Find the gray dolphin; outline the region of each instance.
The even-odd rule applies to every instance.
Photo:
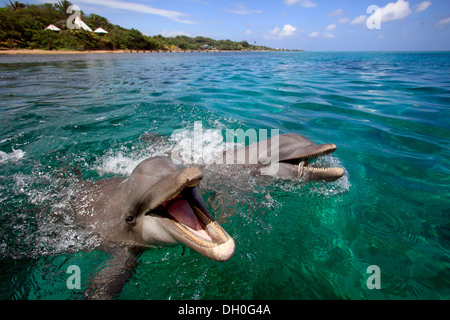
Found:
[[[226,150],[219,158],[219,163],[230,163],[230,160],[251,167],[260,174],[271,175],[280,178],[297,180],[301,178],[307,181],[324,181],[329,182],[334,181],[342,177],[345,173],[344,168],[325,168],[312,165],[311,161],[319,157],[333,153],[337,148],[335,144],[330,143],[318,145],[303,136],[296,134],[291,133],[284,134],[242,147],[231,150]]]
[[[233,256],[235,249],[235,242],[210,214],[203,203],[198,187],[202,174],[198,168],[175,164],[169,157],[156,157],[145,160],[138,165],[127,179],[114,178],[99,181],[85,187],[85,193],[74,205],[84,220],[86,226],[98,233],[105,241],[104,249],[111,254],[112,258],[105,268],[101,269],[91,281],[85,295],[88,299],[110,299],[120,292],[127,279],[131,276],[139,254],[143,248],[148,247],[181,243],[207,257],[219,261],[226,261]],[[226,163],[226,157],[232,155],[237,162],[252,167],[258,174],[265,174],[272,169],[274,176],[278,178],[333,181],[343,176],[345,172],[343,168],[321,168],[311,165],[310,161],[318,157],[332,153],[336,150],[336,145],[332,144],[317,145],[301,135],[295,134],[285,134],[226,152],[218,157]]]
[[[215,220],[205,207],[197,186],[202,178],[202,173],[198,168],[175,165],[170,158],[156,157],[142,161],[127,179],[112,179],[102,180],[90,186],[82,202],[84,208],[78,208],[87,227],[98,233],[107,245],[107,251],[111,253],[113,259],[90,282],[85,298],[92,299],[108,299],[120,292],[136,263],[137,254],[146,247],[181,243],[207,257],[219,261],[226,261],[233,256],[235,249],[234,240],[228,234]]]

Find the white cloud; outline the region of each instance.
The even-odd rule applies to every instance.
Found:
[[[195,22],[183,19],[190,15],[177,11],[156,8],[143,4],[139,3],[129,2],[118,0],[77,0],[76,3],[85,3],[107,7],[115,9],[119,9],[148,14],[161,16],[180,23],[193,24],[197,23]]]
[[[291,36],[297,31],[297,28],[289,24],[285,24],[281,30],[279,27],[276,27],[270,31],[267,35],[263,36],[267,39],[279,39]]]
[[[317,5],[317,4],[309,0],[285,0],[284,3],[289,6],[294,4],[298,3],[303,7],[309,8],[316,7]]]
[[[432,2],[430,1],[424,1],[422,2],[416,6],[416,10],[415,11],[416,13],[424,11],[430,6],[432,5]]]
[[[285,24],[283,28],[281,32],[280,31],[280,36],[284,37],[293,35],[297,29],[297,28],[289,24]]]
[[[235,6],[236,4],[235,8],[225,10],[228,12],[243,15],[259,14],[263,12],[260,10],[249,9],[247,6],[242,3],[236,3]]]
[[[400,20],[406,17],[412,13],[412,11],[409,6],[408,2],[404,0],[398,0],[396,3],[392,2],[374,12],[373,15],[377,14],[378,10],[381,18],[381,22],[386,22]]]
[[[322,36],[318,31],[315,31],[311,33],[307,36],[310,38],[317,38],[321,37],[326,38],[332,38],[336,37],[331,33],[329,32],[325,32]]]
[[[338,26],[335,24],[331,24],[327,26],[326,30],[329,31],[333,30]]]
[[[334,11],[328,13],[328,16],[340,16],[344,14],[344,11],[342,9],[338,9]]]
[[[245,34],[250,35],[248,34],[252,34],[252,31],[249,29],[245,31]]]
[[[436,26],[441,27],[445,25],[446,25],[450,24],[450,17],[445,19],[438,21],[440,22],[437,22]]]
[[[269,36],[269,37],[271,36],[275,36],[280,32],[280,28],[278,27],[276,27],[270,31],[268,35],[266,35],[266,37]]]
[[[175,37],[180,35],[189,36],[187,37],[191,37],[194,36],[190,33],[183,31],[171,31],[165,30],[161,32],[161,35],[165,37]]]
[[[398,0],[396,3],[392,2],[381,8],[375,11],[370,18],[375,18],[374,14],[379,14],[382,22],[386,22],[404,19],[412,13],[412,11],[409,6],[408,2],[404,0]],[[351,24],[359,24],[367,22],[368,16],[366,15],[360,15],[351,21]],[[423,4],[419,4],[420,7]],[[424,3],[423,7],[426,5]]]
[[[344,17],[340,19],[339,18],[338,23],[346,23],[350,21],[351,20],[347,17]]]
[[[351,24],[359,24],[364,23],[366,22],[368,17],[366,16],[368,15],[362,15],[358,17],[356,17],[353,21],[352,19]]]

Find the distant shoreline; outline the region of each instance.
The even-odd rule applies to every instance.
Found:
[[[214,50],[153,50],[88,50],[84,51],[68,50],[54,50],[32,49],[0,49],[0,55],[23,55],[40,54],[44,55],[65,54],[94,54],[117,53],[147,53],[170,52],[227,52],[256,52],[254,51],[263,52],[267,52],[278,51],[276,50]]]
[[[9,55],[32,54],[41,54],[45,55],[60,54],[79,54],[100,53],[119,53],[130,52],[130,50],[89,50],[85,51],[65,50],[52,50],[32,49],[8,49],[4,50],[0,50],[0,55]]]

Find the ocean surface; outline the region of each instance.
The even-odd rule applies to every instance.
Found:
[[[317,143],[335,143],[338,147],[337,152],[317,160],[324,165],[344,167],[346,171],[344,177],[332,183],[291,181],[251,176],[240,170],[230,171],[203,166],[204,178],[200,186],[204,198],[216,218],[236,241],[235,257],[226,262],[214,262],[183,246],[148,249],[139,258],[140,263],[117,299],[450,299],[450,53],[369,53],[249,52],[245,53],[154,53],[0,56],[0,299],[81,299],[91,277],[108,263],[109,255],[99,249],[100,238],[77,225],[70,204],[77,192],[77,182],[127,176],[140,161],[151,156],[168,155],[175,146],[191,144],[196,126],[201,126],[203,155],[212,155],[222,148],[226,129],[263,130],[279,129],[279,133],[298,133]],[[81,290],[69,289],[67,268],[72,265],[80,266]],[[379,273],[373,272],[369,266],[378,266]],[[370,288],[378,282],[381,288]]]

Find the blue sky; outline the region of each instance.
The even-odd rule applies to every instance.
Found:
[[[155,35],[174,36],[180,34],[191,36],[205,36],[217,39],[230,39],[236,41],[246,40],[252,44],[266,45],[274,48],[301,49],[312,51],[350,51],[379,50],[383,51],[412,50],[450,50],[450,0],[239,0],[235,1],[215,0],[152,0],[148,1],[134,0],[72,0],[86,13],[95,13],[105,17],[113,23],[128,28],[135,28],[147,35]],[[368,18],[372,24],[379,21],[379,29],[369,29],[366,23]],[[371,5],[377,6],[379,11],[366,12]],[[50,0],[23,1],[31,3],[54,2]]]

